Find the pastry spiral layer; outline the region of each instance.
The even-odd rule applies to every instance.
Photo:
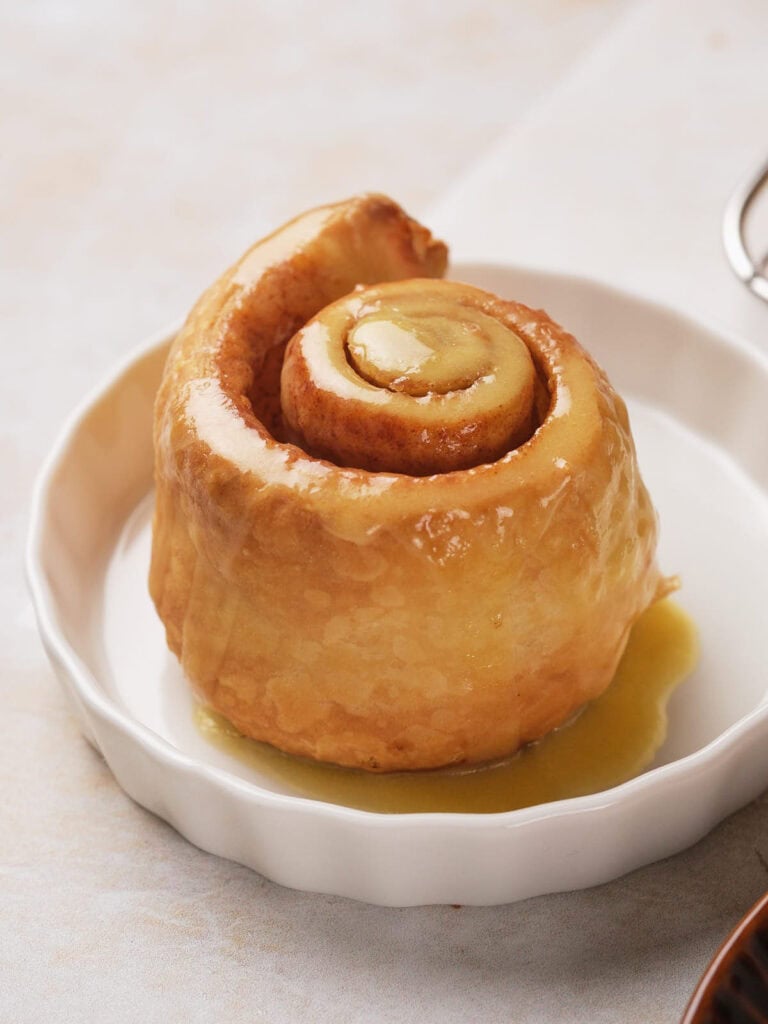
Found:
[[[529,438],[535,426],[537,377],[530,351],[505,318],[503,304],[484,292],[451,282],[418,279],[360,289],[324,309],[290,341],[282,370],[282,408],[285,419],[304,448],[340,464],[371,470],[424,476],[461,469],[496,460]]]
[[[366,196],[306,213],[254,247],[200,299],[171,349],[155,408],[156,497],[150,589],[172,649],[201,697],[245,734],[298,754],[372,770],[425,768],[502,757],[549,732],[609,685],[636,616],[671,587],[655,567],[656,518],[639,473],[624,404],[580,344],[544,314],[460,284],[436,280],[446,268],[446,248],[384,196]]]

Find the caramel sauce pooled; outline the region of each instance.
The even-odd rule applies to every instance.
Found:
[[[650,764],[666,735],[666,705],[673,690],[692,670],[699,654],[695,624],[677,604],[665,599],[651,606],[633,626],[624,656],[610,687],[569,723],[505,761],[478,766],[430,771],[375,774],[297,758],[241,735],[223,717],[201,706],[195,711],[198,729],[213,745],[293,790],[297,795],[364,810],[385,813],[448,812],[479,813],[503,812],[601,791],[636,776]]]

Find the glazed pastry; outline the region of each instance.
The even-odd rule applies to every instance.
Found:
[[[447,249],[385,197],[366,196],[311,211],[256,245],[201,298],[172,347],[155,407],[156,496],[150,588],[171,648],[199,696],[245,734],[292,753],[376,771],[427,768],[503,757],[554,729],[609,685],[637,615],[671,588],[655,564],[656,518],[637,466],[624,403],[579,343],[543,313],[443,279]]]

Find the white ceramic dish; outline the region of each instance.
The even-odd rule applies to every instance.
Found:
[[[165,643],[146,591],[149,495],[151,486],[151,407],[169,337],[157,339],[139,351],[72,417],[41,475],[35,498],[28,558],[29,578],[45,646],[91,742],[100,750],[125,792],[205,850],[244,863],[283,885],[390,905],[434,903],[492,904],[600,883],[689,845],[768,785],[768,617],[768,457],[768,358],[668,310],[586,280],[498,266],[456,266],[451,275],[546,309],[584,341],[628,399],[641,463],[662,520],[661,564],[684,579],[680,600],[699,625],[702,643],[701,665],[671,700],[669,736],[652,769],[628,783],[598,794],[503,814],[374,814],[298,797],[204,742],[192,725],[190,697]]]

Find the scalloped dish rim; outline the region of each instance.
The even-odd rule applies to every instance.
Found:
[[[116,729],[125,742],[149,756],[156,771],[171,766],[192,778],[203,779],[256,807],[274,808],[314,820],[336,821],[387,832],[415,833],[438,826],[440,832],[515,832],[536,822],[558,820],[620,806],[629,813],[665,786],[699,775],[726,774],[740,750],[757,737],[768,738],[768,703],[766,699],[700,749],[642,774],[608,790],[518,810],[483,814],[449,812],[381,813],[359,810],[308,798],[271,792],[219,768],[196,760],[123,710],[110,696],[78,654],[77,647],[69,642],[58,622],[55,590],[46,568],[45,547],[50,526],[51,504],[59,468],[67,462],[74,439],[92,407],[120,383],[133,366],[175,335],[178,326],[158,333],[131,353],[73,410],[39,473],[33,496],[26,559],[27,577],[44,646],[79,708],[86,736],[103,754],[102,728]],[[648,308],[669,319],[683,323],[752,362],[768,383],[768,359],[753,346],[713,329],[669,307],[597,281],[559,273],[494,263],[465,265],[464,272],[476,275],[506,273],[545,281],[548,286],[587,290]],[[380,878],[368,886],[360,881],[347,885],[341,876],[337,885],[323,887],[319,890],[390,905],[409,905],[422,902],[475,902],[460,885],[440,899],[415,897],[407,884],[393,884],[391,899],[384,895]],[[663,856],[681,850],[711,829],[724,816],[755,797],[768,782],[768,777],[744,780],[736,800],[712,810],[707,821],[682,843],[674,841]],[[575,885],[550,883],[511,896],[516,899],[561,889],[583,887],[578,881]],[[602,880],[606,881],[641,865],[633,863],[607,869]],[[128,779],[117,777],[120,784],[138,801],[146,805]],[[300,888],[316,889],[310,880],[307,885],[277,877],[277,881]],[[477,903],[509,902],[508,894],[499,899],[479,897]],[[182,831],[173,815],[150,807]],[[196,845],[209,849],[212,845],[187,834]],[[268,878],[281,874],[258,867]]]

